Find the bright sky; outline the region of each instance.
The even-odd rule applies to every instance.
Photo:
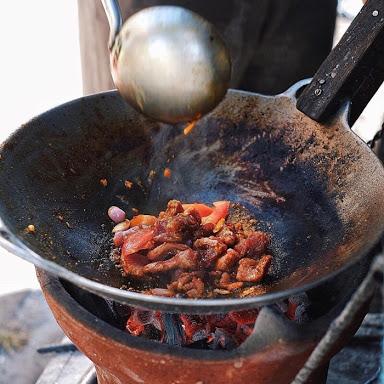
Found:
[[[0,16],[0,44],[2,52],[0,62],[0,82],[1,86],[0,101],[0,143],[4,140],[13,130],[34,116],[54,106],[82,95],[80,58],[78,39],[77,6],[77,0],[19,0],[2,2]],[[0,271],[0,294],[25,288],[38,287],[33,266],[4,251],[0,251],[1,266]]]

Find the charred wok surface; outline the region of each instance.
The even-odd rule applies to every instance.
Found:
[[[231,91],[216,110],[198,122],[193,132],[186,137],[176,128],[155,123],[134,112],[113,92],[81,99],[54,109],[33,120],[6,141],[0,152],[0,216],[11,231],[42,257],[94,281],[119,288],[126,282],[110,259],[110,234],[105,213],[110,205],[119,205],[126,211],[136,208],[143,212],[158,212],[171,199],[211,202],[222,199],[241,203],[259,222],[260,228],[270,233],[275,240],[271,250],[275,259],[267,280],[267,292],[278,292],[290,288],[307,286],[331,274],[366,252],[374,243],[383,229],[384,203],[384,177],[382,167],[372,153],[351,131],[343,119],[331,122],[326,127],[313,122],[296,109],[294,99],[288,96],[270,97]],[[113,294],[115,299],[122,299],[130,294],[116,288]],[[163,176],[164,166],[172,170],[171,179]],[[35,225],[35,234],[25,233],[28,224]],[[254,303],[268,299],[268,294],[256,297]],[[124,186],[125,179],[134,182],[130,190]],[[107,179],[108,185],[102,188],[99,179]]]

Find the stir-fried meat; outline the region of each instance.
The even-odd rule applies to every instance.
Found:
[[[265,232],[258,231],[249,233],[246,238],[240,240],[239,243],[233,248],[243,257],[258,257],[262,256],[265,252],[269,244],[270,238]]]
[[[195,249],[197,249],[199,256],[201,264],[205,267],[209,267],[222,255],[226,252],[227,246],[218,239],[213,237],[208,238],[201,238],[196,240],[193,245]]]
[[[239,267],[237,271],[236,278],[237,280],[245,282],[251,282],[256,283],[263,279],[267,272],[272,259],[271,255],[266,255],[257,260],[248,258],[244,258],[239,261]]]
[[[238,238],[235,233],[234,226],[230,224],[225,224],[223,227],[216,235],[221,241],[229,247],[233,246],[237,243],[238,239]]]
[[[167,205],[167,208],[165,212],[161,212],[159,216],[160,220],[161,219],[168,217],[172,217],[175,216],[179,213],[185,212],[184,211],[184,209],[180,201],[176,200],[170,200]]]
[[[197,253],[189,248],[183,251],[179,251],[176,255],[169,259],[164,261],[159,261],[150,263],[146,265],[143,269],[144,273],[156,274],[166,272],[172,270],[178,269],[183,270],[194,270],[197,266]]]
[[[198,298],[203,296],[204,292],[204,283],[199,274],[191,272],[193,273],[183,273],[179,276],[177,280],[172,283],[168,285],[168,289],[176,294],[179,293],[184,294],[190,298]]]
[[[121,266],[125,274],[130,275],[136,277],[143,277],[144,273],[143,268],[148,262],[146,258],[140,254],[129,254],[127,255],[122,255],[120,261]]]
[[[189,248],[187,245],[178,243],[164,243],[160,245],[153,249],[148,252],[147,257],[150,261],[156,261],[165,259],[166,257],[176,253],[176,252],[181,250],[185,250]]]
[[[241,257],[239,253],[234,250],[230,248],[231,249],[228,249],[225,255],[219,258],[216,262],[216,270],[223,271],[227,271],[231,270],[234,265],[239,261]]]
[[[261,285],[257,285],[266,276],[272,257],[267,255],[270,237],[267,233],[253,230],[256,220],[246,219],[231,222],[228,217],[230,205],[228,201],[217,201],[211,207],[201,203],[183,204],[176,200],[170,200],[165,211],[160,213],[158,217],[145,214],[139,214],[114,225],[114,258],[119,261],[125,275],[134,277],[131,287],[139,281],[148,287],[144,293],[162,296],[183,295],[190,298],[224,296],[231,295],[241,297],[264,292]]]
[[[191,210],[186,213],[178,213],[174,216],[167,216],[161,219],[155,224],[155,228],[154,239],[157,242],[174,242],[178,243],[186,240],[200,227],[201,219],[197,211]]]
[[[222,288],[224,288],[229,291],[233,291],[242,288],[244,283],[239,281],[235,282],[232,281],[231,276],[229,273],[225,272],[223,272],[219,282],[219,286]]]
[[[122,255],[125,256],[136,253],[142,250],[150,249],[154,246],[153,237],[153,230],[150,228],[146,228],[134,227],[126,232],[124,239],[124,243],[122,247]]]
[[[262,285],[255,285],[257,286],[252,286],[241,291],[243,292],[240,293],[240,297],[249,297],[262,295],[266,293],[267,291],[266,287]]]
[[[213,234],[213,230],[215,226],[213,223],[208,223],[206,224],[202,224],[194,233],[193,238],[194,240],[205,237],[208,237]]]

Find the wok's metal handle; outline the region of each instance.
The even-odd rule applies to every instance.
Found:
[[[122,19],[121,12],[118,0],[101,0],[106,14],[107,16],[110,28],[109,43],[109,49],[111,50],[114,43],[116,37],[120,30],[122,26]]]
[[[352,126],[384,80],[384,0],[368,0],[354,20],[338,44],[332,51],[315,74],[311,83],[303,92],[297,101],[297,108],[315,121],[323,122],[336,112],[343,102],[348,98],[352,103],[349,121]]]

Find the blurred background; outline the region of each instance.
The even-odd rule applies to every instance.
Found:
[[[81,96],[83,94],[80,55],[78,17],[78,4],[76,0],[21,0],[17,1],[8,1],[0,14],[0,35],[2,51],[0,82],[2,89],[0,97],[0,136],[1,142],[22,124],[34,116],[57,105]],[[38,287],[33,266],[0,250],[2,265],[0,269],[0,295],[21,289]],[[365,140],[369,140],[379,128],[383,120],[384,87],[381,88],[354,127],[355,131]],[[340,0],[334,42],[338,41],[362,5],[361,0]]]
[[[0,97],[0,142],[4,141],[14,130],[34,116],[48,109],[82,95],[82,85],[78,29],[77,0],[22,0],[20,1],[8,1],[0,14],[0,38],[2,50],[0,70],[0,82],[2,90]],[[0,295],[13,291],[28,288],[38,288],[34,267],[23,261],[0,250],[0,258],[2,266],[0,270]]]

